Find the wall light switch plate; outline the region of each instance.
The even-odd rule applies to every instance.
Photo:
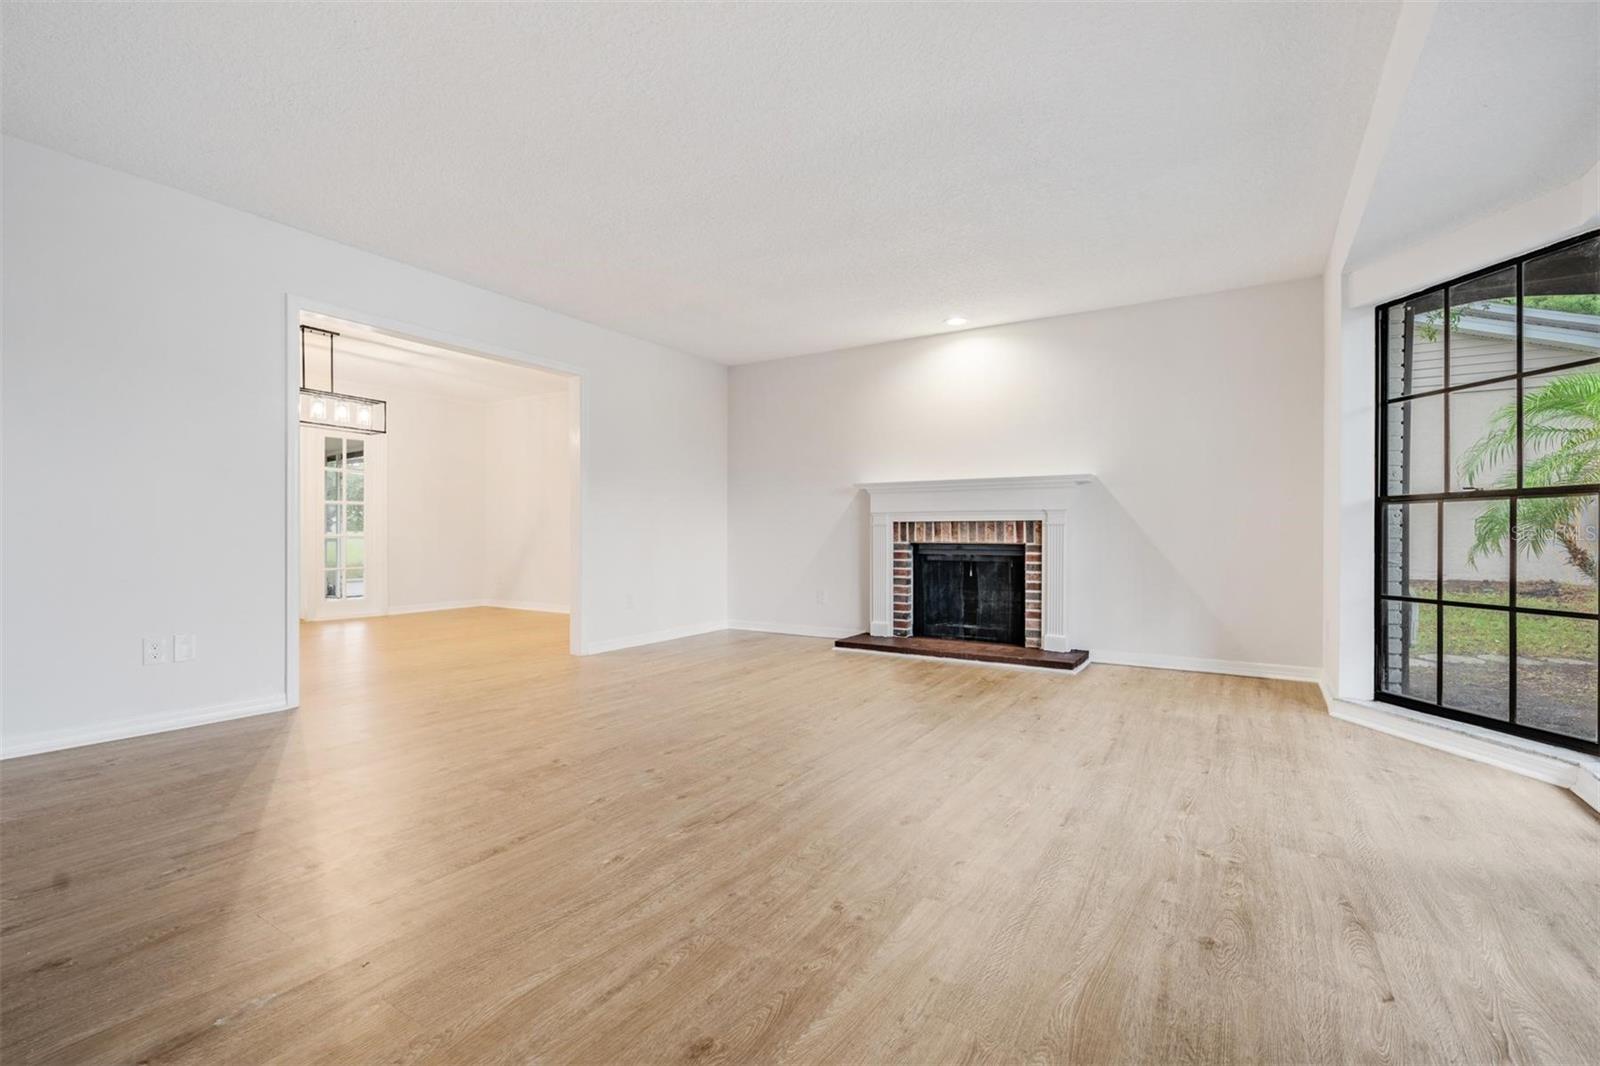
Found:
[[[170,657],[170,648],[168,638],[164,637],[147,637],[142,640],[143,650],[143,665],[156,665],[168,663]]]
[[[196,638],[195,634],[176,634],[173,639],[173,662],[185,662],[195,659],[197,654]]]

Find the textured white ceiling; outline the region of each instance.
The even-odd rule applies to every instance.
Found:
[[[7,132],[311,231],[690,352],[737,363],[936,332],[957,311],[981,325],[1316,274],[1326,253],[1397,9],[1393,3],[1307,4],[475,5],[7,4],[4,14],[3,122]]]
[[[1442,3],[1437,9],[1348,260],[1353,267],[1428,234],[1455,227],[1577,180],[1600,160],[1600,4],[1589,2],[1462,2]]]

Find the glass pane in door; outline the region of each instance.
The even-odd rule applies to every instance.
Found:
[[[366,441],[362,437],[324,436],[322,445],[323,461],[322,489],[325,579],[324,596],[328,599],[358,599],[365,595],[366,471]]]

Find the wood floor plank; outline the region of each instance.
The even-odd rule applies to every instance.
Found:
[[[825,640],[728,632],[577,660],[567,655],[564,617],[481,609],[304,626],[300,711],[8,762],[0,770],[0,1057],[7,1063],[164,1062],[1011,1062],[1016,1061],[1595,1062],[1600,1051],[1600,820],[1560,790],[1335,721],[1306,684],[1096,666],[1077,677],[835,652]]]

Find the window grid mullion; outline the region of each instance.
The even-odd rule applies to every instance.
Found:
[[[1445,606],[1472,609],[1478,609],[1500,613],[1517,613],[1542,617],[1563,618],[1590,621],[1600,621],[1600,613],[1593,611],[1578,611],[1529,605],[1493,603],[1451,599],[1440,600],[1435,597],[1416,596],[1398,593],[1386,593],[1379,598],[1385,601],[1403,602],[1429,606]]]
[[[1519,505],[1520,494],[1524,488],[1524,432],[1523,403],[1525,386],[1524,345],[1524,263],[1519,260],[1515,269],[1515,318],[1516,422],[1515,471],[1514,482],[1519,494],[1508,501],[1509,515],[1509,601],[1515,609],[1518,601]],[[1519,684],[1518,610],[1512,609],[1508,621],[1508,720],[1513,726],[1518,723],[1517,697]]]
[[[1519,605],[1520,500],[1598,494],[1600,483],[1529,487],[1526,480],[1527,320],[1527,263],[1596,239],[1598,229],[1386,304],[1376,310],[1378,407],[1376,452],[1377,496],[1374,525],[1377,539],[1375,635],[1378,645],[1374,675],[1380,697],[1458,718],[1484,720],[1487,725],[1600,753],[1600,738],[1576,737],[1553,726],[1522,725],[1518,707],[1519,615],[1588,621],[1600,628],[1600,603],[1593,612]],[[1445,608],[1495,610],[1507,616],[1506,720],[1449,707],[1444,702]],[[1513,487],[1502,489],[1453,489],[1452,436],[1462,428],[1452,423],[1451,394],[1464,389],[1509,384],[1514,388],[1515,431]],[[1445,590],[1445,503],[1468,501],[1507,501],[1507,588],[1505,604],[1474,603],[1449,597]],[[1514,273],[1514,372],[1470,382],[1453,382],[1454,334],[1451,312],[1457,287],[1508,268]],[[1434,701],[1431,707],[1406,693],[1414,690],[1390,675],[1393,653],[1404,657],[1415,644],[1402,641],[1391,654],[1386,643],[1397,618],[1385,604],[1431,605],[1436,612]],[[1409,451],[1415,431],[1415,409],[1402,406],[1407,401],[1441,396],[1440,435],[1444,491],[1429,493],[1391,492],[1394,485],[1409,489],[1410,477],[1393,478],[1390,434],[1398,431]],[[1400,540],[1406,542],[1413,508],[1430,502],[1435,506],[1435,586],[1430,597],[1388,594],[1389,583],[1398,568],[1400,589],[1409,590],[1410,549],[1391,542],[1388,515],[1396,504],[1402,517]],[[1443,387],[1412,393],[1415,324],[1412,303],[1437,298],[1441,307]],[[1537,375],[1551,375],[1591,367],[1600,372],[1600,356],[1587,356],[1538,368]],[[1396,344],[1405,359],[1399,395],[1388,396]],[[1396,308],[1404,308],[1401,335],[1394,338],[1390,324]],[[1594,716],[1588,728],[1600,728],[1600,686],[1596,686]],[[1462,649],[1470,656],[1478,642],[1470,640]],[[1391,427],[1391,415],[1405,421]]]
[[[1568,496],[1593,495],[1600,491],[1600,482],[1530,488],[1520,491],[1512,488],[1500,489],[1473,489],[1448,492],[1405,494],[1399,493],[1383,496],[1382,503],[1422,503],[1443,500],[1447,502],[1497,500],[1518,497],[1523,499]]]
[[[1390,397],[1382,401],[1385,407],[1420,399],[1427,399],[1443,395],[1493,385],[1510,383],[1524,375],[1520,370],[1490,378]],[[1562,373],[1600,363],[1600,357],[1587,357],[1543,367],[1533,372],[1533,376]],[[1519,336],[1518,341],[1519,349],[1521,341]]]
[[[1439,576],[1434,582],[1434,596],[1439,606],[1434,608],[1434,642],[1437,647],[1434,654],[1434,703],[1441,707],[1445,706],[1445,501],[1440,499],[1434,521],[1435,548],[1434,564]],[[1451,487],[1450,412],[1450,285],[1444,285],[1439,305],[1443,307],[1442,317],[1438,325],[1443,342],[1445,396],[1441,401],[1445,423],[1445,446],[1442,458],[1445,465],[1445,478],[1441,482],[1447,494]]]
[[[1435,704],[1443,707],[1444,655],[1444,634],[1446,621],[1443,601],[1444,565],[1444,500],[1436,501],[1435,533],[1436,537],[1435,560],[1436,576],[1434,592],[1435,598]],[[1448,479],[1448,409],[1445,418],[1445,450],[1446,476]]]
[[[1381,594],[1387,589],[1386,578],[1390,561],[1387,531],[1388,461],[1387,436],[1388,408],[1384,403],[1390,371],[1389,335],[1390,310],[1379,307],[1375,316],[1375,350],[1378,373],[1374,391],[1376,399],[1374,419],[1376,430],[1374,479],[1375,504],[1374,511],[1374,544],[1377,548],[1373,579],[1374,593],[1373,635],[1374,647],[1372,678],[1374,697],[1388,689],[1386,649],[1389,634],[1385,622],[1385,607]]]

